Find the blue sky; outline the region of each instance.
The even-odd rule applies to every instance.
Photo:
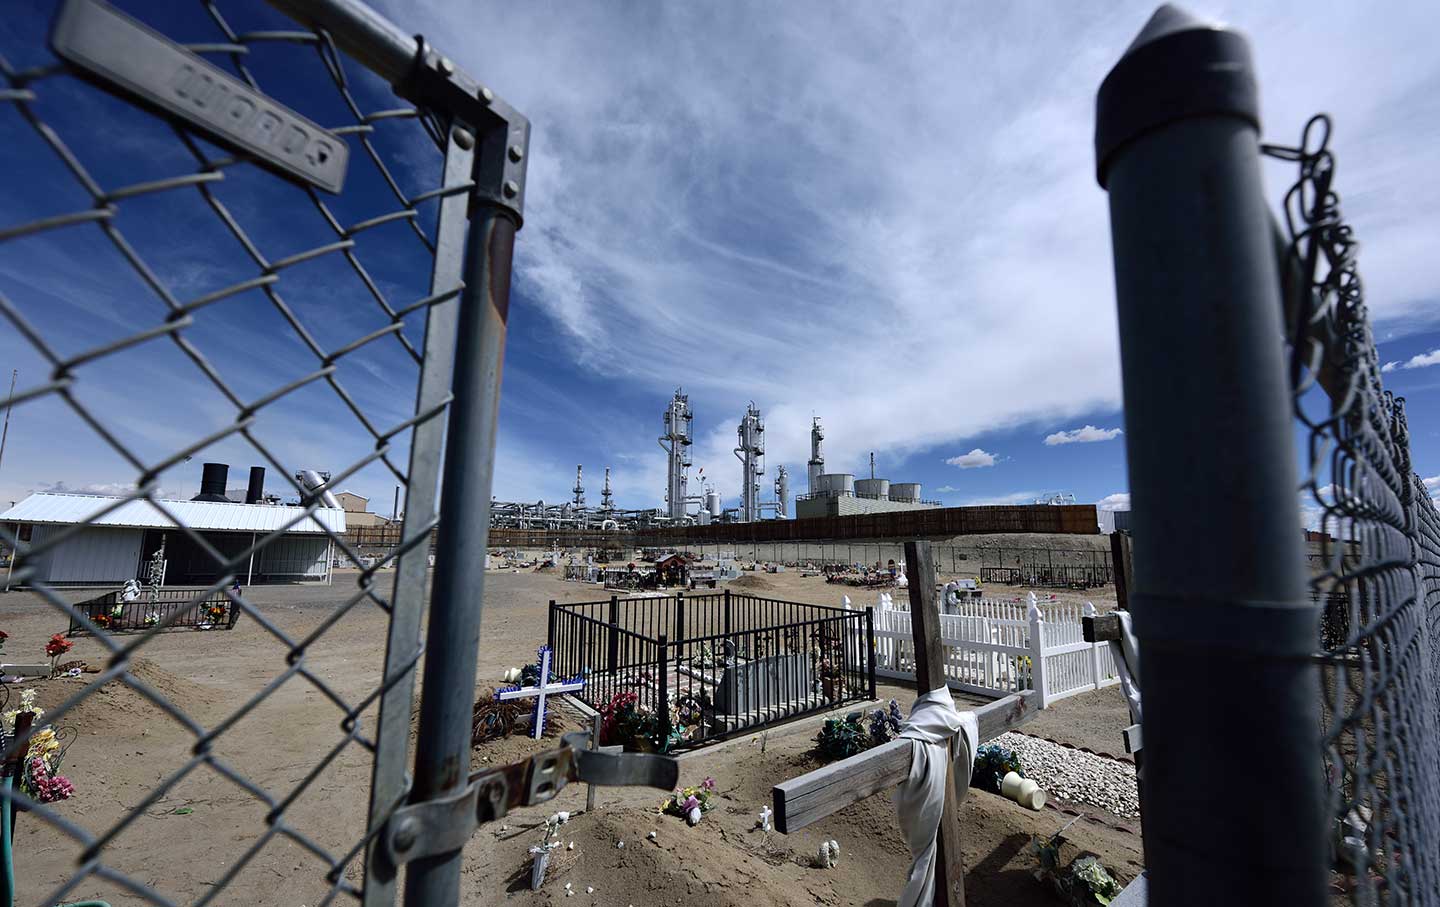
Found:
[[[518,243],[495,491],[506,500],[564,500],[582,462],[592,501],[608,465],[622,506],[661,506],[665,481],[659,415],[674,388],[684,386],[695,412],[696,460],[732,506],[740,488],[734,428],[752,398],[767,419],[767,481],[784,462],[802,491],[811,414],[826,422],[828,469],[866,474],[873,449],[878,473],[951,504],[1024,501],[1049,491],[1115,504],[1127,491],[1106,199],[1094,179],[1092,143],[1094,89],[1150,13],[1151,5],[965,4],[491,4],[427,0],[379,5],[407,31],[420,32],[533,120],[526,226]],[[1440,182],[1433,179],[1440,136],[1440,6],[1192,3],[1194,12],[1236,24],[1254,40],[1267,139],[1291,144],[1312,112],[1334,115],[1343,207],[1363,242],[1361,260],[1389,386],[1408,397],[1416,469],[1440,474],[1440,370],[1423,357],[1440,347]],[[73,350],[122,335],[124,322],[156,323],[165,312],[91,225],[0,244],[0,293]],[[165,339],[82,368],[77,388],[133,445],[158,455],[224,426],[234,410]],[[158,122],[62,78],[39,83],[36,106],[108,189],[195,168]],[[183,300],[255,274],[193,190],[121,202],[118,226]],[[0,503],[41,488],[122,488],[136,473],[53,399],[17,407],[0,475]],[[251,398],[314,362],[258,291],[201,310],[188,337]],[[290,465],[339,471],[374,445],[326,386],[313,385],[263,413],[255,431]],[[341,260],[330,257],[284,273],[280,292],[327,350],[385,324],[381,312]],[[88,204],[12,109],[0,107],[1,164],[0,227]],[[234,167],[215,189],[274,258],[333,238],[302,193]],[[341,363],[340,381],[385,426],[400,420],[413,395],[414,363],[392,337]],[[359,236],[359,253],[386,296],[403,304],[424,295],[423,251],[402,223]],[[265,88],[324,126],[352,122],[332,93],[287,75],[288,55],[265,50],[252,61]],[[52,3],[24,0],[0,27],[0,50],[18,67],[38,63]],[[376,136],[409,191],[431,185],[439,160],[413,128]],[[345,224],[395,207],[354,147],[349,185],[330,205]],[[216,39],[197,3],[127,2],[120,6],[186,40]],[[164,476],[168,491],[194,494],[200,459],[224,459],[241,471],[258,457],[233,437]],[[0,381],[18,366],[24,388],[47,374],[20,339],[0,328]],[[374,463],[345,483],[388,509],[394,478]],[[238,30],[277,27],[279,19],[254,3],[226,4]],[[384,89],[356,73],[364,109],[394,106]],[[1267,163],[1268,193],[1277,204],[1292,172]]]

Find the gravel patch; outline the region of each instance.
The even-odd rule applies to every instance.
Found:
[[[1122,818],[1139,818],[1139,801],[1135,769],[1130,763],[1064,747],[1045,740],[1014,733],[1005,733],[993,741],[1016,752],[1019,757],[1025,776],[1034,780],[1051,796],[1068,802],[1085,804],[1102,809]]]

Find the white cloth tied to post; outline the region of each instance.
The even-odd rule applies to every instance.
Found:
[[[899,737],[914,740],[909,774],[896,790],[894,798],[903,835],[912,855],[912,865],[897,907],[927,907],[934,902],[938,830],[944,806],[945,786],[953,775],[957,783],[968,786],[978,742],[978,723],[974,712],[957,712],[949,688],[943,687],[926,693],[915,700],[909,719],[902,726]],[[957,742],[955,764],[950,766],[949,744],[958,735],[962,738]]]

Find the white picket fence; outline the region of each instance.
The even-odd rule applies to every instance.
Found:
[[[941,633],[947,677],[951,688],[998,697],[1029,688],[1037,691],[1040,708],[1065,697],[1119,683],[1108,643],[1088,643],[1083,640],[1081,617],[1095,613],[1092,604],[1041,603],[1032,596],[1028,603],[969,599],[941,616]],[[913,680],[915,672],[910,612],[892,607],[886,595],[874,609],[876,673],[880,676]]]

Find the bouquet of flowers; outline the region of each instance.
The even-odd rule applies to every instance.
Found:
[[[614,695],[600,710],[601,720],[601,745],[620,744],[630,748],[644,748],[659,749],[664,742],[656,739],[659,724],[652,710],[639,703],[638,693],[626,691]]]
[[[897,737],[903,722],[903,717],[897,700],[893,698],[889,701],[887,710],[875,709],[870,716],[870,728],[871,746],[877,746]]]
[[[152,611],[145,614],[143,622],[145,627],[152,627],[159,623],[160,617],[159,612]]]
[[[19,708],[9,711],[0,717],[4,724],[4,735],[15,735],[18,716],[22,713],[33,713],[32,731],[25,763],[18,776],[19,788],[25,794],[42,803],[48,803],[71,798],[76,793],[72,781],[58,773],[65,746],[53,728],[39,725],[45,711],[35,705],[36,693],[32,688],[21,692]]]
[[[70,651],[74,644],[59,633],[52,635],[45,647],[45,654],[51,658],[52,669],[51,674],[52,678],[56,673],[56,667],[59,657]]]
[[[716,785],[715,778],[708,777],[699,785],[676,789],[661,807],[661,813],[683,817],[691,827],[699,823],[704,813],[708,812],[716,806],[713,795]]]
[[[1070,862],[1068,866],[1062,864],[1061,847],[1068,842],[1064,834],[1073,820],[1048,839],[1032,838],[1032,845],[1040,867],[1033,873],[1040,882],[1048,882],[1060,898],[1073,907],[1107,907],[1121,892],[1123,887],[1093,853],[1083,852]]]
[[[1013,771],[1025,778],[1017,753],[995,743],[986,743],[977,748],[971,782],[972,786],[994,793],[1000,793],[1000,782],[1008,772]]]

